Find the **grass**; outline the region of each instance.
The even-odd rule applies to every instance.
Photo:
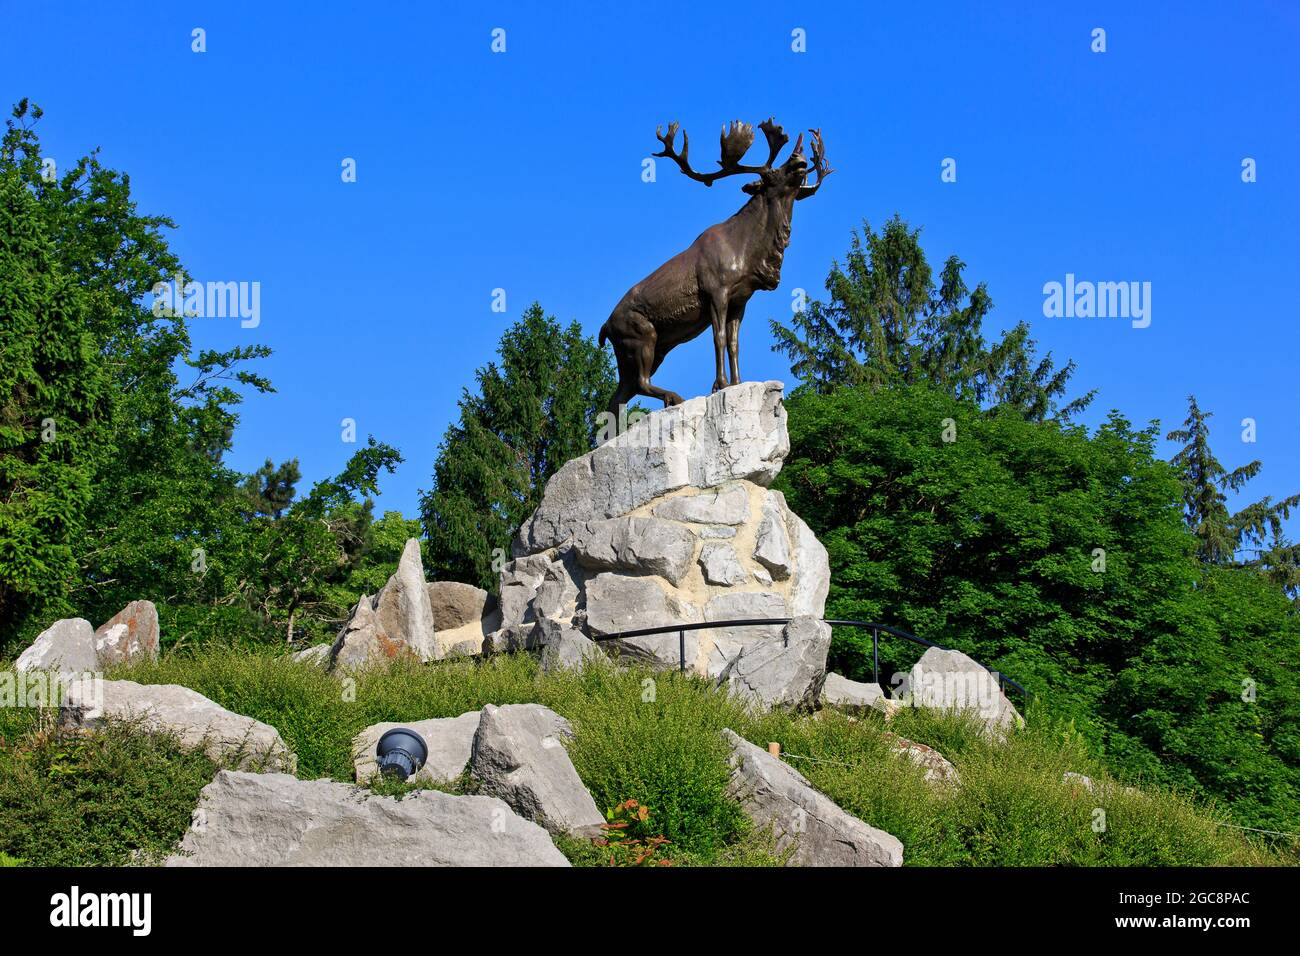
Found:
[[[148,683],[181,683],[233,710],[272,724],[298,756],[298,776],[352,781],[352,738],[371,723],[455,716],[488,704],[540,702],[571,720],[577,734],[569,749],[576,769],[602,810],[632,798],[651,808],[650,826],[670,841],[660,853],[678,865],[780,865],[770,834],[754,832],[738,806],[725,797],[728,751],[718,732],[728,726],[760,746],[778,740],[791,763],[840,806],[903,841],[906,865],[1259,865],[1300,863],[1293,844],[1264,842],[1223,826],[1223,814],[1177,793],[1127,790],[1112,782],[1070,731],[1030,711],[1027,728],[998,745],[959,717],[907,711],[887,724],[878,716],[750,714],[698,678],[592,666],[578,674],[543,675],[526,654],[396,667],[342,681],[314,667],[245,648],[210,647],[166,656],[161,662],[108,675]],[[183,832],[198,792],[214,771],[207,759],[179,751],[172,741],[122,726],[90,740],[70,742],[34,710],[0,710],[0,853],[33,865],[120,863],[164,852]],[[963,785],[947,790],[926,783],[919,768],[890,754],[886,730],[935,747],[957,766]],[[589,844],[561,841],[560,848],[578,865],[605,865],[609,854]],[[1086,773],[1098,782],[1092,794],[1061,783],[1065,770]],[[377,791],[399,797],[412,787],[384,782]],[[77,817],[85,805],[97,808],[87,819]],[[443,788],[463,793],[465,779]]]

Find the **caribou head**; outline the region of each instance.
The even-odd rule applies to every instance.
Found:
[[[784,251],[789,241],[793,202],[813,196],[831,171],[827,164],[820,130],[810,130],[811,166],[804,154],[802,133],[785,162],[777,166],[777,158],[790,139],[771,118],[759,124],[769,147],[766,162],[755,166],[742,161],[755,140],[754,127],[737,119],[721,129],[719,169],[704,174],[690,167],[688,134],[681,129],[681,151],[675,149],[679,123],[655,130],[662,149],[653,156],[671,159],[687,177],[708,187],[722,178],[741,175],[757,176],[741,187],[751,198],[733,217],[704,231],[687,250],[673,257],[627,292],[600,331],[600,342],[611,341],[618,366],[619,384],[608,409],[617,421],[620,408],[638,393],[663,400],[665,406],[680,403],[681,395],[653,385],[650,380],[669,350],[712,327],[714,339],[716,372],[713,390],[739,383],[738,329],[752,292],[777,288]],[[729,355],[729,380],[724,374],[724,351]],[[809,185],[810,172],[817,178]]]

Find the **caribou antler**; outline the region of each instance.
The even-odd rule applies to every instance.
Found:
[[[835,171],[826,165],[823,139],[819,129],[810,129],[813,169],[817,174],[817,180],[814,185],[801,187],[796,195],[797,200],[808,198],[816,193],[826,176]]]
[[[719,179],[729,176],[743,174],[758,174],[772,169],[777,155],[788,141],[786,133],[770,119],[758,124],[769,144],[769,158],[763,166],[744,165],[740,161],[755,140],[754,127],[739,120],[733,120],[729,127],[724,126],[720,135],[720,169],[711,173],[701,173],[691,168],[688,161],[689,139],[687,132],[682,131],[683,145],[679,154],[673,145],[680,125],[676,122],[670,122],[666,135],[660,126],[656,128],[656,137],[663,145],[663,150],[651,155],[672,159],[689,178],[709,186]]]

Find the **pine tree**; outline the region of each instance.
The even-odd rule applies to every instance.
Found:
[[[1266,497],[1234,513],[1227,506],[1227,492],[1237,492],[1260,473],[1262,461],[1254,460],[1229,472],[1216,458],[1210,446],[1208,420],[1213,413],[1203,411],[1192,394],[1189,398],[1189,413],[1183,428],[1170,431],[1165,438],[1184,444],[1171,461],[1181,475],[1186,522],[1198,540],[1198,555],[1205,563],[1222,565],[1238,563],[1237,554],[1251,545],[1264,545],[1271,535],[1273,557],[1284,565],[1289,547],[1282,538],[1282,522],[1288,518],[1292,508],[1300,507],[1300,493],[1276,502]]]
[[[495,588],[494,549],[508,554],[512,536],[540,502],[546,481],[567,461],[592,449],[596,431],[596,415],[602,410],[616,382],[609,355],[573,322],[566,329],[535,302],[501,338],[498,348],[500,362],[491,362],[476,371],[477,395],[466,389],[459,402],[460,420],[447,429],[434,466],[433,488],[421,495],[421,516],[432,574]]]
[[[861,236],[854,230],[844,266],[834,263],[826,282],[830,302],[812,301],[787,327],[773,319],[774,349],[790,358],[792,371],[806,389],[823,394],[840,387],[930,384],[957,398],[1018,409],[1029,420],[1068,419],[1092,401],[1092,393],[1058,407],[1075,367],[1072,361],[1057,370],[1050,355],[1037,360],[1027,324],[1019,323],[994,344],[987,344],[980,329],[993,304],[983,282],[971,291],[962,275],[966,265],[956,255],[946,259],[937,285],[919,240],[920,229],[913,230],[896,214],[878,234],[865,221]]]
[[[270,458],[266,458],[264,465],[245,479],[243,489],[248,499],[247,512],[248,517],[264,515],[279,519],[290,506],[296,494],[296,484],[301,478],[299,460],[292,459],[275,466]]]

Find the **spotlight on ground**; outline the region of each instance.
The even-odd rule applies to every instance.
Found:
[[[416,732],[406,728],[394,728],[383,734],[378,742],[377,751],[379,771],[385,776],[405,780],[417,772],[424,764],[428,755],[427,745]]]

